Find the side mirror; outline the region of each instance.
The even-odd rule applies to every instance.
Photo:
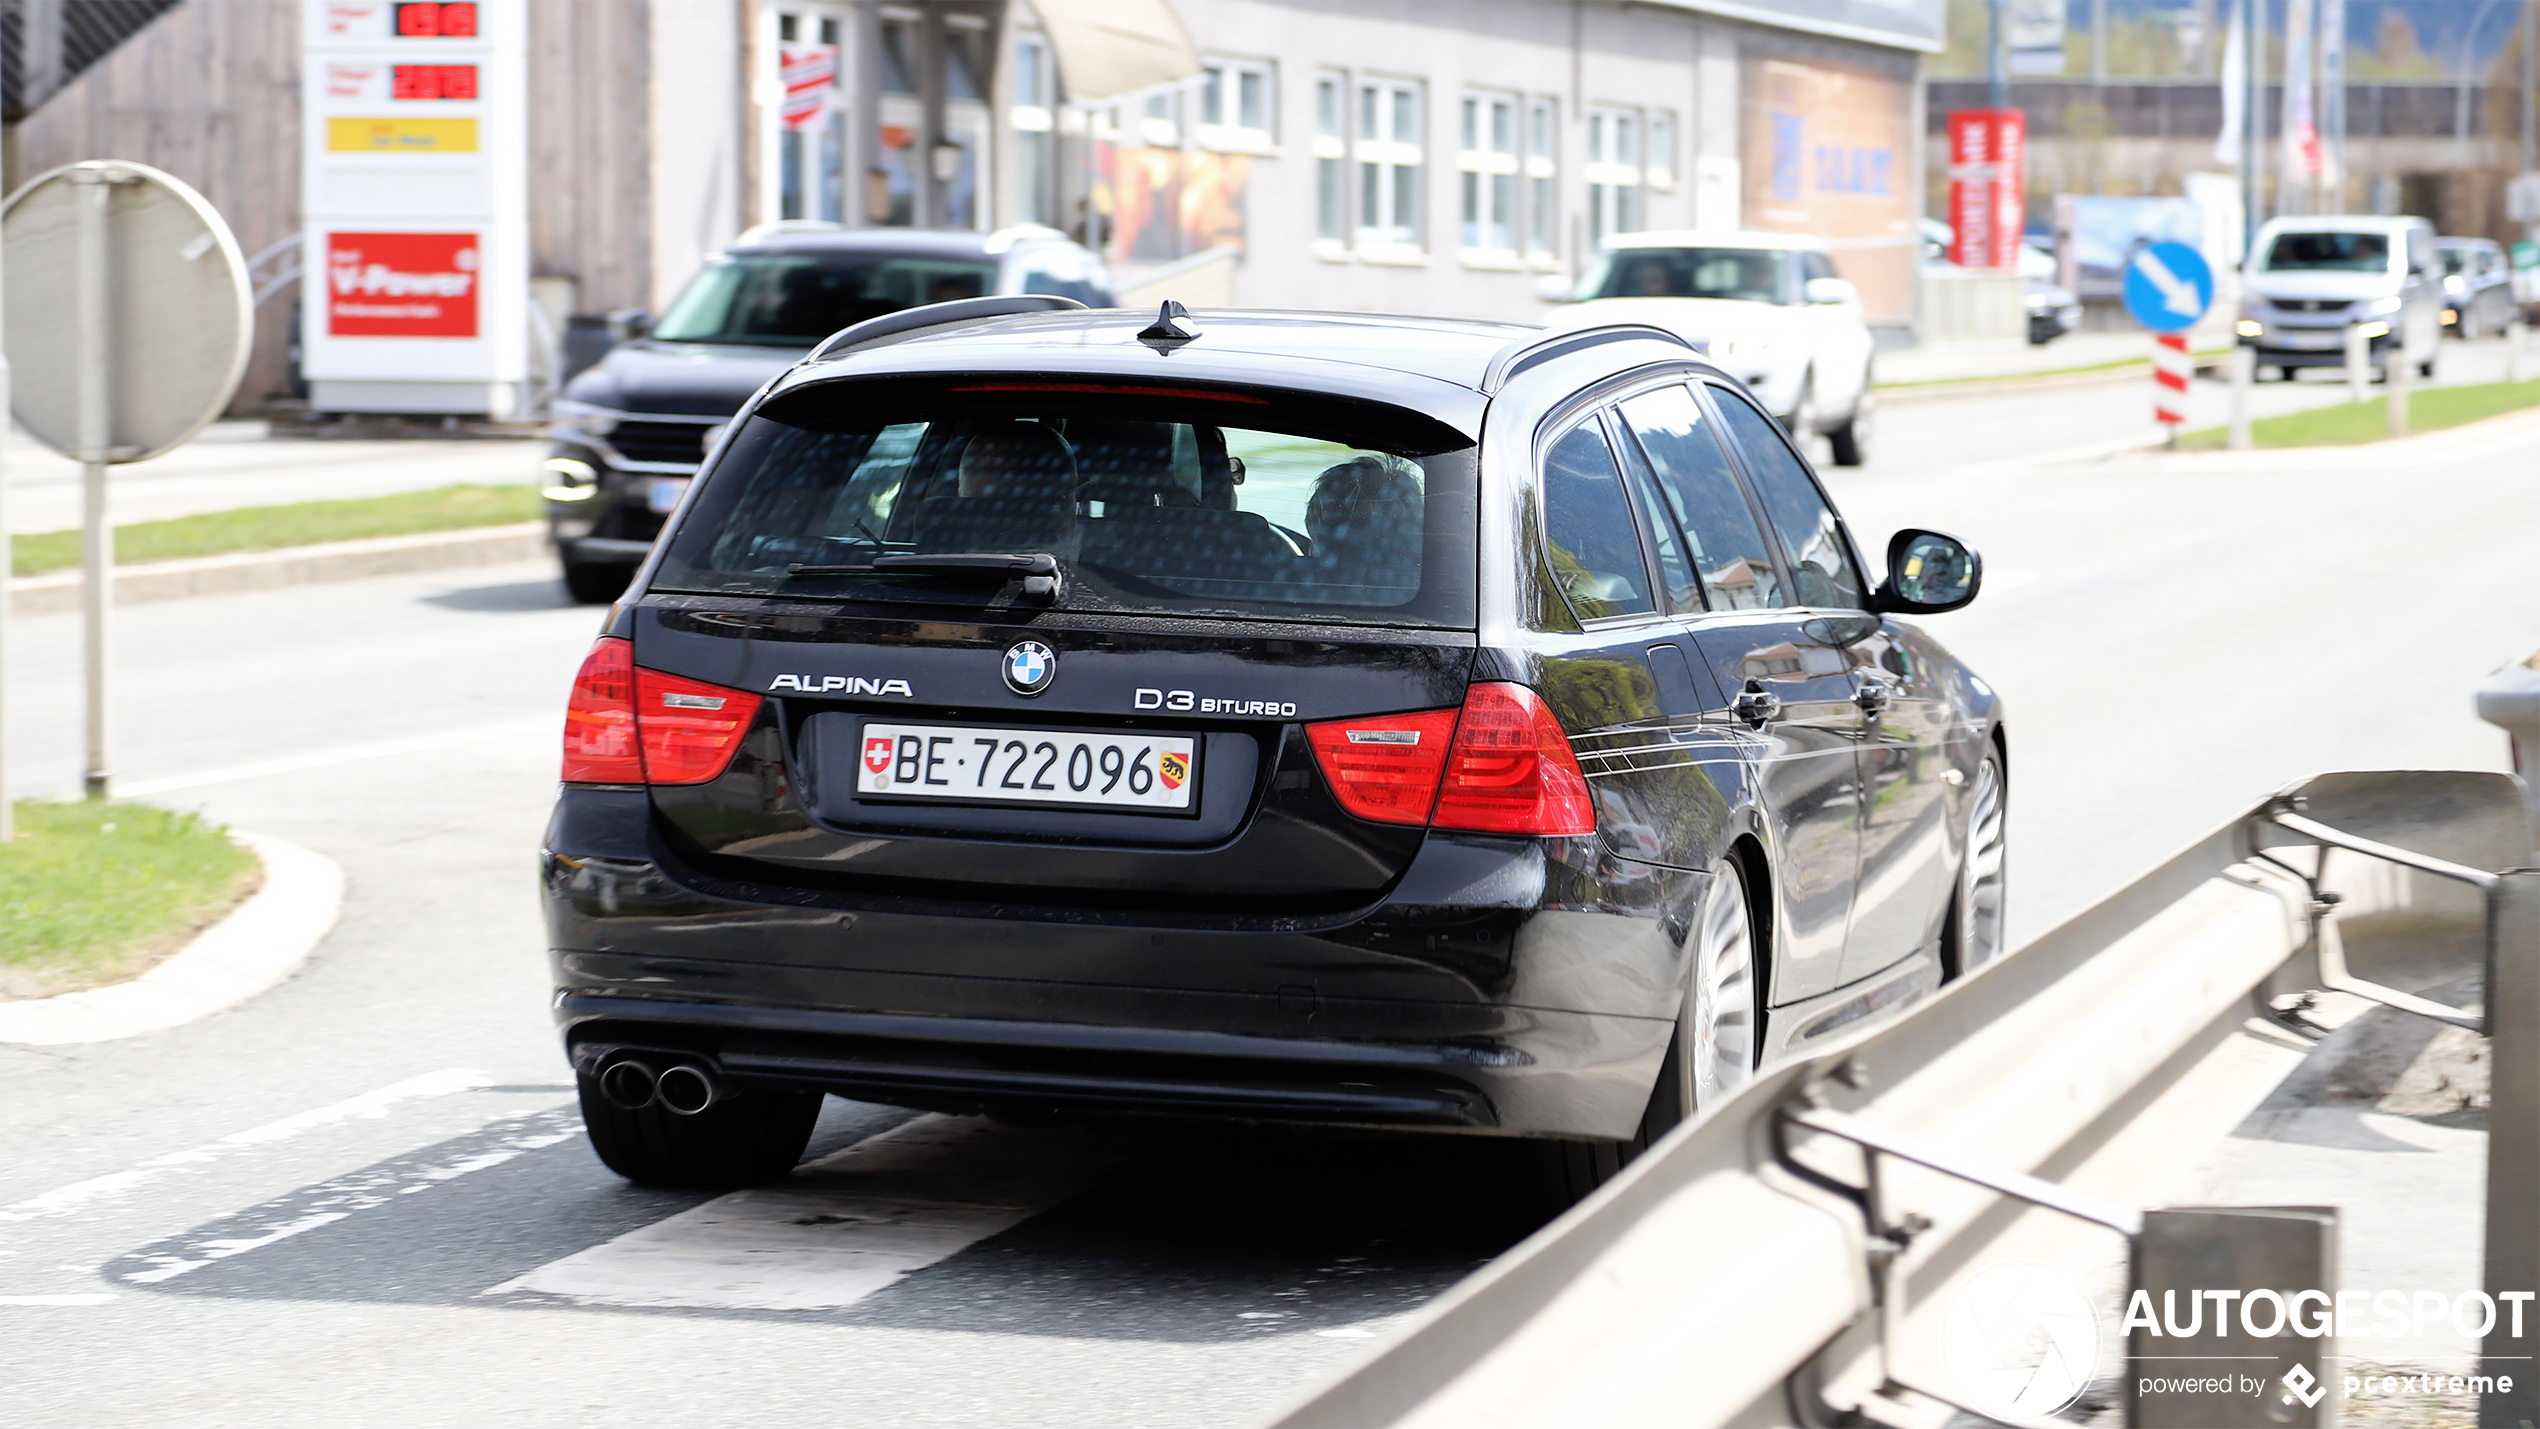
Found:
[[[1934,614],[1963,608],[1976,597],[1982,582],[1982,558],[1956,537],[1933,531],[1910,528],[1892,536],[1888,550],[1888,574],[1875,596],[1880,611],[1904,614]]]
[[[1550,303],[1568,303],[1573,301],[1572,284],[1570,279],[1558,274],[1545,274],[1537,279],[1535,287],[1536,296],[1542,301]]]
[[[1856,286],[1848,280],[1834,277],[1819,277],[1807,281],[1803,290],[1806,303],[1827,305],[1857,302],[1859,295]]]
[[[638,309],[616,310],[608,314],[608,321],[613,337],[619,341],[629,341],[645,336],[651,328],[653,316],[648,310]]]

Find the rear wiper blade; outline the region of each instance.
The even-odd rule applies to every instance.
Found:
[[[861,564],[828,564],[792,563],[787,568],[788,577],[854,574],[910,574],[990,580],[998,584],[1020,577],[1025,598],[1047,603],[1057,600],[1062,580],[1059,558],[1049,553],[1016,553],[884,554]]]

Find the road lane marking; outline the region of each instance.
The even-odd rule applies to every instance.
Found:
[[[0,1295],[0,1306],[83,1306],[107,1303],[119,1298],[115,1293],[73,1293],[45,1295]]]
[[[491,1287],[483,1294],[536,1293],[594,1305],[825,1311],[853,1305],[919,1270],[1024,1222],[1097,1183],[1125,1157],[1097,1149],[1079,1132],[1003,1128],[978,1118],[925,1115],[806,1165],[774,1185],[732,1193]]]
[[[302,1188],[211,1224],[212,1235],[199,1230],[130,1252],[118,1262],[145,1267],[118,1271],[113,1278],[136,1284],[159,1284],[214,1264],[321,1228],[461,1177],[575,1138],[582,1132],[578,1108],[568,1105],[498,1122],[464,1138],[466,1145],[397,1158]]]
[[[561,731],[561,716],[542,716],[461,730],[348,746],[156,779],[117,782],[118,796],[139,798],[282,773],[288,773],[377,758],[430,751],[486,741]]]
[[[489,1084],[484,1073],[462,1069],[446,1069],[411,1078],[360,1095],[227,1135],[196,1147],[152,1158],[128,1169],[99,1176],[0,1207],[0,1225],[77,1214],[102,1201],[127,1194],[171,1171],[203,1165],[244,1149],[273,1145],[319,1128],[351,1120],[381,1118],[400,1102],[472,1089]]]

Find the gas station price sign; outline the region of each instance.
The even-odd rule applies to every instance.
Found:
[[[478,96],[478,67],[471,64],[397,64],[392,67],[391,97],[398,100],[475,100]]]
[[[478,5],[471,0],[423,0],[423,3],[397,3],[394,8],[395,35],[407,38],[475,38],[478,33]]]

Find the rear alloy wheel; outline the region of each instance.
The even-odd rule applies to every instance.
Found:
[[[1865,372],[1860,392],[1851,415],[1842,423],[1827,433],[1834,465],[1845,467],[1858,467],[1865,464],[1875,420],[1875,399],[1870,383],[1869,375]]]
[[[657,1095],[631,1110],[602,1090],[603,1077],[584,1073],[577,1076],[582,1115],[593,1150],[616,1174],[643,1185],[723,1191],[756,1185],[782,1177],[792,1170],[808,1143],[822,1104],[821,1093],[751,1089],[744,1093],[713,1096],[704,1108],[686,1116],[675,1112]]]
[[[2002,951],[2007,849],[2007,788],[1997,756],[1988,755],[1978,767],[1970,797],[1967,844],[1959,880],[1944,930],[1943,977],[1951,980],[1998,957]]]

